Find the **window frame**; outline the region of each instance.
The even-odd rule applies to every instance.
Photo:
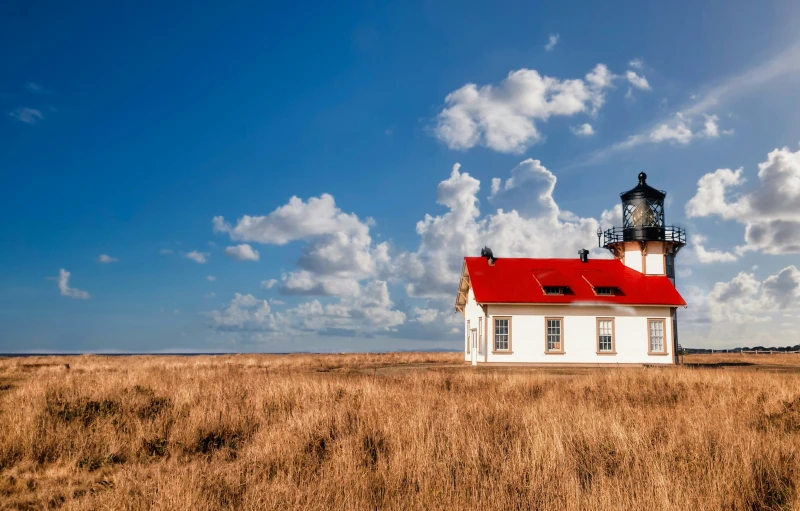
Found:
[[[565,354],[565,324],[564,317],[544,317],[544,354],[559,355]],[[552,320],[558,320],[560,323],[560,350],[549,350],[548,333],[548,321]]]
[[[492,316],[492,354],[512,354],[512,316]],[[508,320],[508,349],[497,349],[496,326],[497,320]]]
[[[615,334],[615,318],[611,317],[596,317],[596,353],[599,355],[616,355]],[[611,351],[604,351],[600,349],[600,321],[611,321]]]
[[[668,355],[667,344],[667,323],[665,318],[647,318],[647,334],[648,346],[647,344],[648,351],[648,355],[661,356]],[[663,351],[652,351],[652,336],[651,323],[659,321],[662,325],[662,345]]]

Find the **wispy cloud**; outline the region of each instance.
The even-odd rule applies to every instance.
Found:
[[[70,272],[62,268],[59,272],[58,283],[58,287],[62,296],[78,299],[90,299],[90,294],[86,291],[69,287],[69,281],[71,276]]]
[[[545,47],[545,50],[549,52],[553,50],[557,44],[559,40],[560,36],[559,34],[550,34],[548,41],[548,42]]]
[[[9,111],[9,116],[17,120],[26,124],[33,125],[37,123],[44,118],[44,117],[41,111],[37,109],[25,107],[20,107],[10,113]]]
[[[98,258],[97,259],[98,262],[103,263],[109,263],[118,262],[119,260],[118,258],[112,257],[106,254],[100,254]]]
[[[203,264],[207,262],[207,258],[211,254],[202,252],[194,251],[182,254],[187,258],[196,262],[200,264]]]
[[[35,82],[27,82],[25,86],[26,89],[30,92],[41,94],[45,94],[50,92],[50,91],[46,89],[39,84]]]
[[[626,139],[594,153],[584,160],[568,167],[575,168],[597,163],[620,151],[630,149],[642,144],[666,141],[672,142],[687,143],[693,138],[716,138],[719,134],[726,135],[732,134],[734,130],[720,130],[718,124],[719,118],[709,110],[719,108],[726,102],[738,96],[749,93],[758,87],[786,75],[800,73],[800,41],[767,60],[747,69],[741,73],[727,78],[708,88],[704,93],[692,94],[690,102],[677,112],[657,120],[638,133],[630,136]],[[702,128],[692,131],[690,121],[703,115]],[[630,67],[639,68],[639,61],[635,59],[629,63]],[[691,137],[686,133],[691,131]]]

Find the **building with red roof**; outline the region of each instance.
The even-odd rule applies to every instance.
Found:
[[[598,245],[611,251],[612,259],[589,258],[588,250],[581,250],[577,259],[504,258],[495,256],[490,249],[484,247],[480,257],[465,257],[454,309],[465,317],[465,359],[475,364],[489,362],[616,364],[671,364],[676,362],[678,342],[677,309],[687,305],[675,287],[674,261],[677,253],[685,244],[685,232],[682,228],[665,225],[663,204],[666,193],[647,186],[645,173],[639,173],[639,185],[622,195],[623,226],[598,231]]]

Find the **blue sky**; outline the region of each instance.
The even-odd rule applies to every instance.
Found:
[[[651,184],[668,192],[667,220],[690,230],[690,244],[678,257],[679,287],[690,303],[680,320],[683,345],[716,347],[796,343],[800,318],[800,115],[796,92],[800,86],[800,4],[789,2],[668,3],[423,3],[273,6],[253,3],[120,6],[107,3],[7,2],[0,8],[0,47],[5,60],[0,80],[0,165],[6,185],[0,189],[0,325],[0,351],[334,351],[460,348],[460,316],[451,312],[461,259],[489,244],[498,256],[574,256],[578,248],[596,246],[595,229],[617,224],[619,193],[635,185],[637,172],[646,171]]]

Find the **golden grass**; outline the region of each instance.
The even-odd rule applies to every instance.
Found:
[[[0,509],[20,509],[486,509],[764,510],[800,508],[800,374],[750,370],[746,367],[577,369],[472,368],[458,354],[327,355],[180,357],[51,357],[0,359]]]

